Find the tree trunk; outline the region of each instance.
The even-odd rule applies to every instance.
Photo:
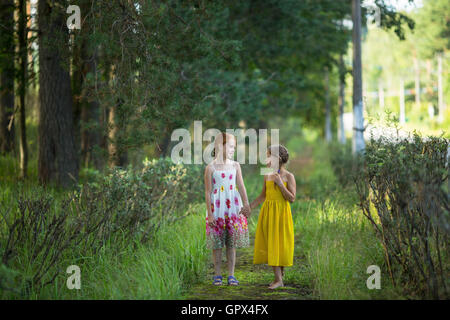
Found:
[[[414,61],[415,79],[415,103],[417,110],[420,110],[420,72],[419,63],[417,57],[414,57]]]
[[[442,123],[444,119],[445,105],[443,92],[442,69],[442,53],[437,54],[438,64],[438,123]]]
[[[327,142],[331,142],[332,141],[331,120],[331,109],[330,102],[329,81],[329,71],[328,67],[326,67],[325,72],[325,112],[326,110],[325,117],[325,138]]]
[[[78,158],[75,147],[73,121],[73,104],[69,71],[61,64],[68,65],[67,51],[68,37],[68,30],[66,25],[65,14],[66,2],[61,0],[49,1],[39,0],[38,6],[39,44],[39,59],[40,71],[39,76],[40,90],[39,94],[40,100],[38,139],[39,150],[38,159],[38,175],[41,183],[47,183],[53,181],[64,187],[71,185],[78,180]]]
[[[108,141],[109,167],[113,167],[118,166],[122,167],[126,165],[127,161],[127,153],[125,149],[121,144],[120,137],[121,133],[121,129],[120,120],[117,115],[117,108],[123,103],[119,98],[118,106],[114,106],[110,108],[109,113],[109,125],[110,129],[108,135]]]
[[[353,35],[353,149],[353,153],[360,153],[365,149],[364,132],[363,101],[362,100],[362,76],[361,53],[361,13],[360,0],[352,0]]]
[[[99,155],[94,152],[95,147],[99,147],[100,143],[99,122],[100,124],[100,106],[98,101],[90,94],[94,89],[84,86],[83,102],[81,113],[81,118],[83,125],[88,126],[88,128],[84,128],[81,133],[81,145],[82,159],[85,166],[94,165],[95,168],[99,169],[101,165],[100,162]],[[83,74],[84,80],[89,73],[95,78],[97,75],[97,50],[92,54],[87,53],[87,46],[82,46],[82,59],[85,65]]]
[[[345,66],[343,58],[343,56],[341,53],[339,60],[339,96],[338,100],[339,108],[339,140],[341,144],[345,144],[346,142],[345,132],[344,119],[345,97],[345,79],[346,73]]]
[[[19,90],[20,103],[19,112],[20,116],[19,120],[20,136],[20,165],[19,163],[20,171],[20,178],[23,179],[27,177],[28,152],[26,134],[26,113],[25,100],[27,84],[27,62],[28,52],[26,24],[27,18],[28,17],[27,10],[26,0],[19,0],[19,29],[18,27],[19,40],[20,74],[18,83],[19,85],[18,92]]]
[[[109,128],[108,130],[109,122],[109,109],[106,104],[101,104],[99,114],[100,112],[100,120],[99,118],[100,124],[100,148],[103,152],[101,157],[100,170],[103,170],[108,164],[109,157],[108,146],[108,142]],[[111,77],[111,69],[112,63],[105,63],[103,68],[101,72],[99,72],[99,78],[104,80],[98,84],[98,89],[99,87],[100,91],[103,86],[109,86],[109,81]],[[99,55],[102,56],[101,48],[99,48]]]
[[[399,122],[402,124],[406,123],[405,122],[405,101],[404,90],[405,92],[404,85],[404,81],[405,80],[401,79],[400,84],[399,99],[400,109]]]
[[[81,122],[82,104],[83,104],[81,96],[82,94],[83,77],[82,70],[82,64],[81,51],[82,39],[77,31],[77,33],[72,35],[74,43],[72,53],[71,77],[73,102],[73,116],[74,136],[75,146],[77,153],[82,155],[81,151]]]
[[[169,127],[166,127],[165,130],[161,143],[157,148],[157,153],[159,157],[165,157],[168,155],[168,151],[171,140],[171,131]]]
[[[384,90],[383,85],[381,81],[382,80],[379,80],[378,85],[378,89],[379,105],[379,109],[380,113],[384,111],[385,104],[384,97]]]
[[[12,152],[15,147],[14,141],[15,137],[15,131],[13,118],[14,116],[14,0],[0,0],[0,19],[2,22],[2,31],[0,37],[0,49],[2,53],[0,63],[1,76],[0,77],[0,154],[4,154]]]

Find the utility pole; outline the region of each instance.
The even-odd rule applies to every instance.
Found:
[[[354,154],[362,152],[365,148],[364,133],[364,125],[362,91],[362,74],[361,51],[361,11],[360,0],[352,0],[352,9],[353,31],[352,38],[353,36],[353,144],[352,149]]]

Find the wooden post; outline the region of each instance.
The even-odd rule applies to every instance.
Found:
[[[417,57],[413,57],[414,61],[415,77],[415,104],[418,111],[420,107],[420,72],[419,63]]]
[[[399,122],[402,124],[406,123],[405,122],[405,106],[404,87],[404,80],[402,79],[401,78],[400,85],[399,99],[400,105],[400,111]]]
[[[444,119],[444,112],[445,106],[443,92],[442,70],[442,53],[437,54],[438,64],[438,123],[442,123]]]
[[[384,109],[385,104],[384,99],[384,89],[381,81],[379,79],[378,85],[378,89],[379,107],[380,111],[383,111]]]

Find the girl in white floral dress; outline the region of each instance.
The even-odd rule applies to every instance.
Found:
[[[207,247],[213,251],[213,258],[215,270],[215,275],[213,279],[213,284],[218,285],[222,284],[221,266],[222,248],[226,246],[228,270],[228,285],[239,285],[239,283],[234,275],[236,248],[249,247],[249,235],[247,223],[247,217],[250,212],[250,208],[243,180],[240,166],[238,162],[231,160],[234,154],[236,146],[236,140],[234,136],[230,134],[222,133],[215,138],[215,159],[205,168],[205,197],[207,209],[206,212],[206,231]]]

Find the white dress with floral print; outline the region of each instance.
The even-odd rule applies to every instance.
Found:
[[[236,187],[236,168],[225,170],[216,170],[213,165],[214,170],[212,174],[211,211],[214,216],[216,224],[213,228],[209,227],[208,220],[208,213],[206,210],[206,224],[207,246],[210,249],[217,249],[225,247],[223,246],[238,248],[249,246],[249,235],[248,231],[247,220],[245,216],[238,213],[242,207],[242,201],[239,193]]]

